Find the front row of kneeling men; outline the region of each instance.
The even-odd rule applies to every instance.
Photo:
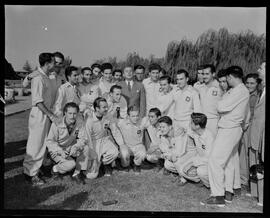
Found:
[[[108,114],[108,104],[105,98],[98,97],[93,104],[94,110],[93,114],[83,121],[79,118],[79,108],[77,104],[73,102],[67,103],[64,108],[62,121],[57,124],[53,123],[46,140],[46,146],[52,159],[56,163],[52,169],[52,174],[63,174],[75,168],[72,178],[80,182],[82,178],[95,179],[98,175],[100,166],[104,165],[105,176],[110,176],[118,157],[123,171],[129,171],[130,165],[134,164],[133,168],[135,173],[139,173],[142,162],[146,159],[150,162],[158,164],[156,170],[160,170],[164,161],[164,174],[168,174],[169,171],[179,174],[179,184],[182,185],[186,183],[186,179],[196,182],[202,181],[205,186],[209,187],[207,168],[208,158],[214,138],[212,133],[206,128],[207,118],[204,114],[194,112],[191,116],[190,128],[174,131],[171,118],[167,116],[161,117],[161,111],[157,108],[153,108],[149,110],[148,116],[141,120],[139,117],[139,110],[135,105],[128,108],[126,119],[115,119]],[[143,138],[144,134],[148,134],[151,142],[147,148],[143,143]],[[134,157],[132,163],[130,157]]]

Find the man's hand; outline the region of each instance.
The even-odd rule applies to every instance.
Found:
[[[49,120],[50,118],[51,122],[56,124],[56,125],[60,124],[61,120],[61,119],[54,115],[51,115],[50,117],[49,115]]]
[[[65,159],[68,155],[66,151],[62,150],[59,150],[56,152],[57,154],[58,155]]]
[[[71,148],[69,155],[74,157],[78,157],[80,154],[82,149],[80,149],[80,147],[73,145]]]

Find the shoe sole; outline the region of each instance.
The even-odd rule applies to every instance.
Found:
[[[230,200],[226,200],[225,198],[225,202],[230,203],[232,203],[232,199],[230,202]]]
[[[200,202],[201,205],[206,206],[214,206],[221,207],[225,207],[225,204],[207,204],[203,202]]]

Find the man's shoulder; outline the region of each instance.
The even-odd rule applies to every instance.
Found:
[[[141,89],[144,88],[144,87],[143,83],[138,82],[136,81],[132,81],[135,83],[133,84],[136,88],[137,87]]]
[[[148,78],[143,79],[142,83],[143,85],[147,85],[150,81],[150,80],[149,76]]]

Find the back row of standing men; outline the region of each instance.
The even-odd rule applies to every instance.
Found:
[[[190,144],[185,141],[188,137],[176,137],[185,133],[192,138],[196,148],[201,147],[207,163],[202,177],[205,185],[211,187],[211,197],[201,203],[225,206],[224,197],[227,201],[231,201],[234,190],[241,189],[238,146],[244,129],[246,140],[242,149],[243,163],[243,180],[248,179],[247,152],[247,147],[252,147],[249,157],[252,164],[256,163],[258,151],[264,149],[264,98],[265,88],[260,96],[256,88],[261,77],[263,88],[265,79],[265,62],[261,66],[258,74],[248,75],[246,80],[250,93],[242,82],[243,72],[240,67],[233,66],[223,71],[219,71],[217,75],[218,80],[215,79],[215,69],[213,65],[205,65],[198,68],[198,81],[192,86],[188,85],[189,75],[186,70],[179,70],[176,74],[176,85],[172,85],[170,76],[162,75],[162,68],[157,64],[150,64],[149,69],[149,78],[141,80],[145,70],[141,64],[134,67],[136,81],[134,77],[133,68],[127,65],[123,70],[112,70],[111,63],[97,64],[82,69],[82,82],[77,67],[70,66],[65,69],[65,78],[61,73],[64,56],[59,52],[53,53],[42,53],[39,57],[40,68],[26,77],[24,81],[25,87],[31,82],[32,102],[32,108],[29,118],[29,135],[24,163],[24,173],[34,185],[43,184],[42,179],[37,175],[42,165],[46,165],[46,147],[48,147],[50,154],[59,167],[53,167],[53,172],[63,172],[68,168],[76,167],[74,178],[80,170],[87,170],[87,178],[96,178],[101,161],[105,167],[105,171],[110,175],[110,166],[118,156],[117,148],[114,144],[118,144],[122,167],[127,167],[129,163],[129,154],[134,155],[135,171],[139,172],[139,166],[144,158],[150,161],[154,150],[145,148],[151,151],[147,153],[144,146],[139,143],[142,137],[141,130],[143,124],[147,131],[153,146],[156,134],[151,134],[151,127],[157,127],[156,123],[160,123],[158,131],[162,132],[168,148],[173,147],[179,142]],[[164,165],[168,170],[178,172],[180,176],[180,183],[185,184],[186,178],[197,182],[192,176],[192,165],[196,166],[198,175],[198,163],[189,165],[187,160],[192,159],[200,151],[183,156],[179,160],[174,156],[166,155],[166,149],[161,149],[162,157],[166,161]],[[58,139],[54,137],[61,137],[60,144],[64,148],[76,139],[83,145],[87,142],[92,144],[89,149],[81,146],[77,149],[63,152],[58,145],[52,146]],[[76,151],[81,151],[82,155],[77,158],[76,163],[71,159],[63,165],[67,152],[75,155]],[[74,124],[72,115],[79,109],[81,120],[85,120],[85,124]],[[163,129],[167,126],[172,126],[174,140],[168,140],[168,133]],[[153,115],[157,117],[164,116],[162,120],[150,121]],[[108,131],[114,136],[113,141],[106,137]],[[199,127],[209,130],[209,134],[203,134]],[[139,127],[137,117],[144,118]],[[181,155],[187,153],[188,145],[184,151],[179,151]],[[68,120],[75,125],[69,127],[66,122]],[[78,109],[73,105],[68,102],[73,102],[79,105]],[[79,131],[80,125],[84,125],[84,131]],[[64,122],[62,117],[72,116]],[[107,113],[111,116],[107,119],[103,118]],[[197,127],[198,137],[194,136]],[[253,138],[257,133],[259,140]],[[258,96],[254,101],[254,95]],[[104,125],[110,128],[104,129]],[[144,117],[148,114],[149,118]]]

